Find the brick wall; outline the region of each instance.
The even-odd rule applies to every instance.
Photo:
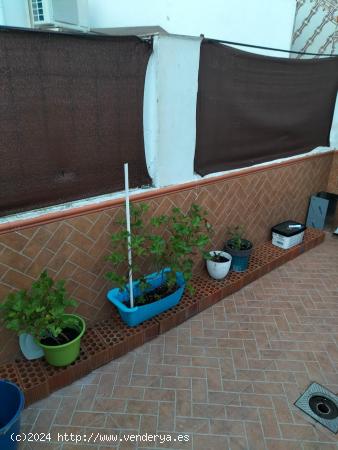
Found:
[[[338,196],[338,151],[336,151],[333,156],[328,182],[327,189],[328,192],[337,194]],[[338,207],[336,207],[335,220],[334,224],[337,228],[338,226]]]
[[[114,222],[119,214],[123,213],[123,207],[117,206],[99,212],[95,211],[74,218],[66,218],[49,223],[0,234],[0,300],[13,289],[29,287],[45,267],[57,279],[66,278],[69,294],[80,302],[76,312],[83,315],[88,321],[95,321],[110,313],[111,307],[104,297],[109,286],[103,275],[110,268],[105,259],[110,250],[110,235],[116,226]],[[150,210],[154,215],[169,211],[173,205],[187,209],[193,201],[208,209],[209,219],[215,229],[213,248],[217,249],[223,246],[227,226],[238,224],[245,224],[247,231],[247,237],[257,244],[269,239],[271,226],[277,223],[290,218],[301,221],[305,219],[310,194],[326,189],[333,154],[327,154],[297,161],[283,166],[273,166],[257,172],[249,172],[241,176],[217,180],[211,183],[149,198]],[[18,349],[16,336],[4,329],[0,329],[0,362],[13,358]],[[200,270],[203,265],[202,261],[196,261],[196,271]]]
[[[334,154],[333,158],[328,182],[327,191],[333,193],[338,194],[338,152],[337,150]]]

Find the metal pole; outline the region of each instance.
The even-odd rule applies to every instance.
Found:
[[[132,271],[132,258],[131,237],[130,214],[129,189],[129,180],[128,167],[128,163],[125,163],[124,166],[125,188],[125,196],[126,218],[126,223],[128,235],[127,241],[128,245],[128,255],[129,277],[129,281],[130,303],[130,307],[133,308],[134,306],[133,284]]]

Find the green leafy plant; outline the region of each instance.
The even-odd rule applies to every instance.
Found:
[[[187,284],[187,288],[192,292],[192,287],[189,282],[192,277],[194,259],[199,254],[206,256],[205,248],[209,244],[212,228],[206,218],[206,211],[194,203],[186,214],[179,208],[173,208],[171,214],[152,217],[146,228],[143,219],[143,214],[150,208],[145,203],[131,207],[131,244],[133,256],[133,262],[130,268],[127,260],[128,232],[124,229],[118,231],[112,235],[112,242],[114,249],[107,259],[111,261],[115,270],[108,272],[105,276],[117,287],[123,290],[128,282],[129,271],[131,267],[135,278],[139,280],[141,292],[145,292],[149,287],[142,269],[139,264],[142,259],[151,257],[157,272],[162,274],[163,284],[167,285],[169,290],[176,286],[176,272],[181,272]],[[124,274],[118,271],[118,265],[124,266],[125,270]],[[140,296],[138,301],[141,305],[144,301],[144,297]],[[118,223],[124,228],[126,222],[123,220]],[[170,267],[169,273],[163,270]]]
[[[63,334],[63,330],[66,328],[78,329],[79,325],[77,320],[73,317],[65,316],[65,311],[67,307],[73,307],[78,304],[74,301],[66,296],[65,281],[60,281],[54,282],[44,270],[37,281],[33,282],[30,290],[22,290],[8,294],[4,301],[0,306],[0,311],[5,327],[16,332],[17,334],[26,333],[33,335],[38,341],[48,337],[53,337],[57,341],[58,336],[63,336],[67,341],[67,337]]]
[[[238,226],[230,227],[228,228],[227,232],[230,238],[232,248],[238,250],[242,250],[247,248],[247,241],[244,237],[245,231],[245,227],[242,225],[236,225]]]

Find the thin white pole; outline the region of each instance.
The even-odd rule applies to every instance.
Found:
[[[132,258],[131,237],[130,214],[129,189],[129,182],[128,163],[125,163],[124,166],[125,188],[125,197],[126,217],[126,221],[128,236],[127,240],[128,244],[128,254],[129,276],[129,281],[130,303],[130,307],[132,308],[134,307],[133,284],[132,263]]]

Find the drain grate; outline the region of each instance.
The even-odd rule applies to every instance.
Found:
[[[298,399],[294,404],[301,410],[334,433],[338,433],[338,396],[334,394],[322,386],[317,383],[312,383]]]

